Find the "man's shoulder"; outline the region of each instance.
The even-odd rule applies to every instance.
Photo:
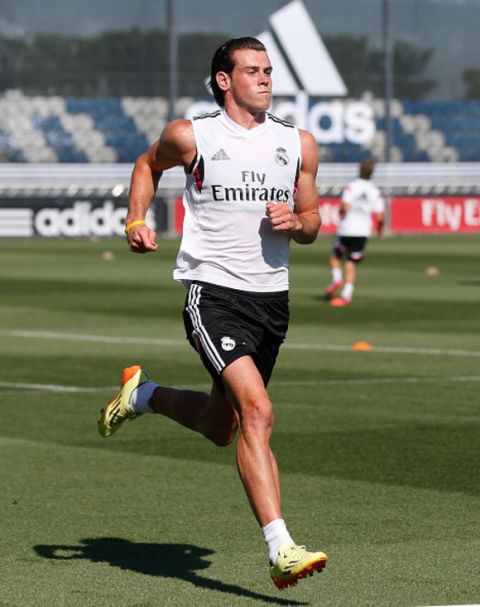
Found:
[[[369,180],[368,182],[367,180],[367,186],[368,188],[373,194],[380,195],[380,190],[378,186],[373,182]]]
[[[166,124],[160,138],[160,143],[163,149],[175,157],[178,153],[182,156],[187,155],[193,150],[195,149],[195,143],[191,121],[187,119],[175,119]]]
[[[280,125],[283,127],[291,129],[295,129],[296,128],[294,124],[290,122],[280,118],[273,114],[267,111],[266,116],[267,120],[268,120],[275,124]]]
[[[192,125],[191,120],[183,118],[177,118],[179,119],[174,119],[168,122],[165,127],[163,133],[169,136],[188,135],[192,130]]]
[[[192,117],[192,121],[196,122],[199,121],[210,121],[213,119],[219,118],[222,114],[222,110],[218,109],[218,110],[211,112],[202,114],[195,116]]]
[[[358,177],[349,182],[350,187],[359,190],[371,192],[378,191],[378,187],[370,180],[361,178],[362,177]]]

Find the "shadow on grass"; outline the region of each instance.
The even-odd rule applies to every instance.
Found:
[[[76,560],[85,559],[95,563],[104,562],[118,568],[148,575],[176,579],[192,583],[194,586],[218,592],[254,599],[275,605],[308,605],[308,603],[277,598],[253,592],[242,587],[207,578],[201,577],[197,572],[208,568],[211,563],[203,558],[214,554],[214,550],[187,544],[172,544],[138,543],[118,538],[92,538],[80,540],[80,545],[38,545],[34,546],[36,553],[43,558],[59,560]]]

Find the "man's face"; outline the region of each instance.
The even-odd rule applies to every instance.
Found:
[[[269,108],[272,94],[272,67],[266,52],[247,49],[243,49],[234,51],[233,57],[235,65],[230,75],[230,92],[237,105],[252,111],[264,111]]]

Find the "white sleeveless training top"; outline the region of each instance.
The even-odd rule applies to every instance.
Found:
[[[292,209],[301,160],[301,149],[299,133],[296,127],[269,114],[263,123],[251,130],[245,129],[228,117],[222,109],[212,113],[193,118],[192,123],[196,142],[197,154],[186,184],[183,200],[185,215],[182,240],[174,271],[174,279],[182,281],[198,280],[245,291],[264,292],[284,291],[288,289],[289,235],[273,232],[265,210],[267,201],[288,203]]]
[[[366,237],[370,237],[372,230],[372,213],[379,213],[384,212],[385,205],[384,200],[377,186],[369,180],[361,178],[357,178],[351,182],[342,190],[341,200],[351,206],[343,218],[340,220],[337,232],[338,236]]]

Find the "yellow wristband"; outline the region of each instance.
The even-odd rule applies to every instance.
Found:
[[[135,220],[127,225],[125,228],[125,233],[128,234],[131,229],[135,226],[140,225],[144,225],[147,223],[143,220]]]

